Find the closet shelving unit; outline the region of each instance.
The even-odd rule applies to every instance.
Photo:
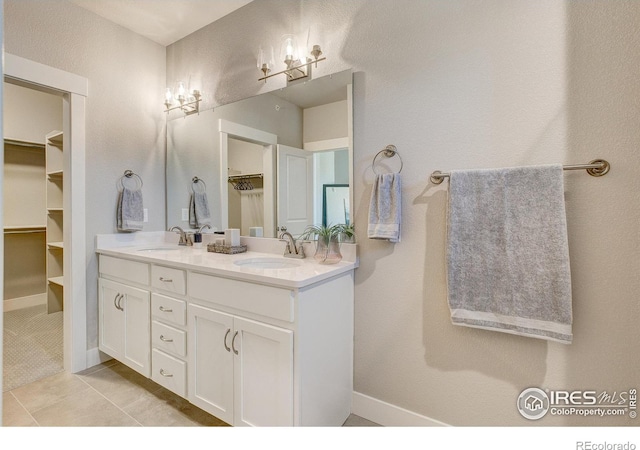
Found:
[[[63,133],[59,131],[53,131],[46,136],[45,150],[46,154],[46,167],[47,185],[46,194],[47,216],[46,238],[47,244],[47,278],[48,282],[47,295],[47,312],[51,313],[63,310],[63,276],[64,272],[63,261],[63,252],[64,248],[63,235]]]

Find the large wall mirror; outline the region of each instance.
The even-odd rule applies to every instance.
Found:
[[[178,225],[185,229],[198,228],[196,205],[206,197],[211,225],[216,232],[229,228],[238,228],[244,236],[276,237],[280,231],[288,231],[297,237],[309,225],[326,223],[328,210],[332,224],[349,223],[353,201],[352,100],[353,77],[350,69],[187,116],[169,117],[167,124],[167,227]]]

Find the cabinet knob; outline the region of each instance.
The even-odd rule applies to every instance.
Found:
[[[160,281],[170,283],[168,282],[173,282],[173,280],[168,278],[160,277],[159,278]]]
[[[159,306],[159,309],[160,311],[170,313],[174,311],[172,309],[164,308],[163,306]]]
[[[162,335],[160,335],[159,339],[164,342],[173,342],[173,339],[166,338]]]
[[[161,368],[159,372],[160,374],[161,375],[165,377],[173,377],[173,374],[167,373]]]

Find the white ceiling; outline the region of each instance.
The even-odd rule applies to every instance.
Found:
[[[69,0],[74,3],[107,19],[165,46],[169,45],[218,19],[251,2],[253,0]]]

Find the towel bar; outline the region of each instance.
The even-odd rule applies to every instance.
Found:
[[[563,170],[586,170],[591,175],[595,177],[603,176],[610,171],[610,165],[608,161],[601,159],[596,159],[587,164],[567,165],[563,166]],[[434,171],[430,177],[431,182],[435,184],[441,184],[446,177],[450,177],[450,173],[445,173],[438,171]]]

